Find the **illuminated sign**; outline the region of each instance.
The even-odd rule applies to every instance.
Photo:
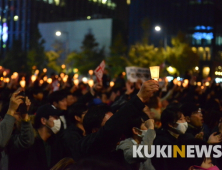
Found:
[[[192,36],[193,38],[198,40],[205,39],[210,40],[214,38],[214,37],[212,32],[208,33],[202,32],[195,32]]]
[[[210,26],[197,26],[196,25],[195,30],[212,30],[214,28]]]
[[[6,23],[3,23],[3,26],[0,25],[0,40],[2,38],[3,43],[7,43],[6,42],[8,39],[8,27]]]

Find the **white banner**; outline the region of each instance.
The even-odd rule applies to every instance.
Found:
[[[138,79],[139,81],[139,79],[143,81],[143,82],[151,79],[150,72],[149,68],[132,67],[126,67],[126,71],[127,79],[132,82],[137,82]]]

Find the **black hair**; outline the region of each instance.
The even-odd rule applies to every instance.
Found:
[[[106,113],[111,112],[111,108],[108,106],[103,104],[103,105],[94,106],[89,109],[89,110],[86,114],[83,121],[83,125],[85,129],[86,133],[87,134],[91,134],[94,127],[95,128],[101,128],[101,124]]]
[[[65,91],[61,90],[60,91],[56,91],[52,93],[48,96],[48,100],[50,104],[54,104],[52,103],[55,102],[57,103],[67,97],[67,93]]]
[[[81,103],[76,103],[72,105],[71,105],[69,109],[68,110],[68,116],[71,123],[76,123],[76,119],[75,121],[74,116],[76,116],[81,117],[83,113],[87,111],[88,109],[86,105]]]
[[[181,117],[181,113],[180,113],[178,108],[170,108],[172,109],[166,108],[162,113],[161,118],[162,128],[167,129],[168,129],[168,124],[174,125],[180,118]]]
[[[137,117],[136,119],[131,120],[128,130],[125,131],[124,135],[128,138],[132,137],[132,128],[135,127],[139,129],[140,129],[141,125],[143,122],[142,118],[141,117]]]
[[[32,94],[37,95],[39,93],[43,93],[43,90],[40,88],[35,88],[32,90]]]
[[[34,124],[33,125],[34,129],[38,129],[42,126],[41,119],[42,118],[46,118],[48,120],[49,119],[49,115],[45,115],[47,116],[34,116]]]

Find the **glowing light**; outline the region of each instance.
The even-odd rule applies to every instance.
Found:
[[[57,36],[61,36],[62,32],[61,34],[61,31],[58,31],[54,34]]]
[[[161,32],[161,27],[159,26],[155,26],[155,30],[159,32],[160,30]]]
[[[122,72],[122,75],[125,76],[126,74],[126,72]]]
[[[88,84],[91,88],[92,86],[93,88],[94,82],[91,78],[88,82]]]
[[[210,72],[210,68],[208,67],[204,67],[203,70],[203,76],[206,77],[208,76]]]
[[[173,81],[174,85],[177,85],[178,81],[179,80],[175,79]]]
[[[89,75],[93,75],[93,70],[89,70]]]
[[[88,80],[88,78],[84,77],[82,79],[83,83],[87,84]]]
[[[47,80],[47,76],[44,76],[43,80],[46,82]]]
[[[199,32],[195,32],[192,36],[194,39],[198,40],[205,39],[210,40],[214,38],[214,37],[212,32],[208,33]]]
[[[26,81],[25,80],[21,80],[20,82],[20,86],[23,88],[25,88],[26,84]]]
[[[8,27],[6,23],[3,23],[2,34],[2,41],[5,43],[8,39]],[[1,31],[1,26],[0,29]]]
[[[36,76],[34,75],[31,76],[31,80],[33,83],[36,79]]]
[[[87,16],[87,19],[90,20],[91,18],[91,16]]]
[[[73,76],[74,79],[78,79],[78,76],[80,75],[76,74]]]
[[[73,81],[75,86],[78,86],[79,82],[79,81],[80,80],[76,79]]]
[[[176,84],[180,87],[181,86],[181,82],[180,81]]]
[[[7,74],[7,72],[5,70],[3,73],[4,78]]]
[[[50,78],[48,78],[47,83],[50,84],[52,83],[52,79]]]
[[[65,76],[65,74],[64,73],[60,73],[60,77],[63,79]]]
[[[66,67],[66,65],[64,64],[60,66],[62,67],[60,68],[65,69]]]
[[[167,76],[166,79],[169,83],[170,82],[173,80],[173,77],[171,76]]]
[[[197,82],[197,86],[201,86],[201,82]]]
[[[112,80],[110,83],[110,87],[113,87],[115,84]]]
[[[35,73],[36,77],[39,73],[39,70],[36,70]]]
[[[18,73],[16,72],[13,73],[15,80],[18,76]]]
[[[155,80],[158,80],[159,78],[159,71],[160,67],[158,66],[152,66],[154,67],[150,67],[151,78]]]
[[[46,73],[47,71],[46,67],[45,69],[44,67],[43,72]]]
[[[201,86],[202,91],[204,88],[204,86]]]
[[[131,4],[131,0],[127,0],[127,4],[130,5]]]
[[[198,71],[199,69],[198,65],[197,67],[196,65],[195,70]]]
[[[77,70],[79,69],[75,68],[73,69],[74,73],[77,73],[79,71]]]
[[[19,18],[16,14],[14,17],[14,21],[18,21]]]
[[[207,82],[206,81],[205,86],[209,86],[210,84],[211,83]]]
[[[39,84],[42,85],[44,81],[42,79],[41,81],[40,79]]]

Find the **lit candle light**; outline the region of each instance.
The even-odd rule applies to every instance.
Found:
[[[33,83],[36,79],[36,76],[34,75],[31,76],[31,80]]]
[[[110,87],[113,87],[115,84],[112,80],[110,83]]]
[[[44,67],[43,72],[46,73],[47,71],[46,67],[45,69]]]
[[[174,85],[177,85],[178,84],[178,80],[176,79],[173,80]]]
[[[40,85],[42,85],[44,81],[41,79],[39,82]]]
[[[7,74],[7,72],[5,70],[3,73],[4,78]]]
[[[88,84],[91,88],[92,86],[93,88],[94,82],[91,78],[88,82]]]
[[[60,66],[62,67],[60,68],[65,69],[66,67],[66,65],[64,64]]]
[[[13,73],[15,80],[18,76],[18,73],[16,72]]]
[[[210,84],[211,83],[207,82],[206,81],[205,86],[209,86]]]
[[[60,73],[60,77],[63,79],[65,76],[65,74],[64,73]]]
[[[197,82],[197,86],[201,86],[201,82]]]
[[[179,86],[181,86],[181,82],[179,80],[177,84]]]
[[[78,79],[78,76],[80,75],[76,74],[73,76],[74,79]]]
[[[10,82],[10,78],[6,78],[5,82],[8,83]]]
[[[89,70],[89,75],[93,75],[93,70]]]
[[[46,82],[48,78],[46,77],[48,76],[44,76],[43,80]]]
[[[36,77],[39,73],[39,70],[36,70],[35,73]]]
[[[52,79],[50,78],[48,78],[47,83],[50,84],[52,83]]]
[[[150,67],[151,78],[158,81],[159,77],[159,68],[161,67],[157,66],[152,66],[154,67]]]
[[[26,84],[26,81],[25,80],[21,80],[20,82],[20,86],[23,88],[25,88]]]
[[[74,81],[73,81],[75,86],[78,86],[79,82],[79,80],[78,79],[74,79]]]
[[[82,78],[83,83],[87,84],[88,83],[88,79],[85,77]]]
[[[185,79],[184,82],[185,84],[189,84],[189,80],[187,79]]]
[[[204,88],[204,86],[201,86],[202,91]]]
[[[126,74],[126,72],[122,72],[122,75],[125,76]]]

